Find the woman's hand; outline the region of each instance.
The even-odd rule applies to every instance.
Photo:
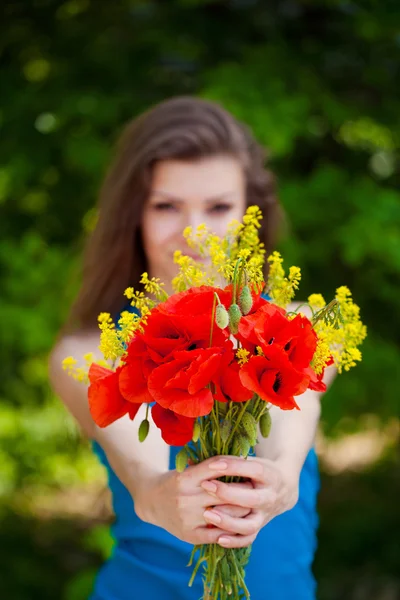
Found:
[[[183,472],[171,471],[163,473],[135,473],[134,497],[136,514],[143,520],[163,528],[180,539],[193,544],[214,544],[223,535],[231,535],[232,528],[226,530],[222,527],[210,525],[204,516],[208,508],[218,507],[218,514],[228,519],[228,524],[240,522],[251,513],[251,507],[241,506],[239,502],[232,503],[212,496],[201,486],[208,480],[223,476],[226,472],[226,464],[225,457],[214,457],[199,464],[190,466]],[[229,484],[230,491],[236,490],[240,499],[242,494],[254,488],[250,481],[238,484]],[[139,478],[141,483],[138,485]]]
[[[236,548],[250,545],[255,539],[261,528],[278,515],[294,507],[298,500],[299,474],[285,464],[263,458],[251,457],[247,459],[229,456],[219,457],[221,466],[219,472],[227,476],[241,476],[251,480],[252,486],[247,488],[224,483],[215,479],[206,478],[201,484],[202,488],[207,491],[215,507],[205,511],[204,516],[206,521],[227,532],[219,536],[216,541],[223,547]],[[240,518],[223,513],[219,506],[220,502],[243,507],[252,511],[245,517]],[[222,469],[223,461],[227,467]]]

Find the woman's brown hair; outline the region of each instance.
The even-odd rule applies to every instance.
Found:
[[[156,162],[167,159],[192,160],[223,154],[236,157],[243,166],[247,184],[247,205],[257,204],[261,209],[264,217],[260,235],[268,253],[272,250],[275,243],[282,211],[276,199],[274,177],[264,166],[266,154],[253,137],[249,129],[216,103],[193,97],[177,97],[162,102],[139,116],[126,126],[117,144],[115,155],[100,192],[98,222],[87,243],[84,257],[81,289],[72,307],[67,325],[67,329],[88,329],[95,326],[99,312],[108,312],[115,316],[124,306],[123,291],[130,286],[140,289],[139,282],[142,272],[147,271],[146,257],[144,253],[141,235],[142,210],[149,194],[153,167]]]

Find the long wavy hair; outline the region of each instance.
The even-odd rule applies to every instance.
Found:
[[[116,146],[115,155],[100,191],[97,223],[87,242],[84,254],[81,288],[72,306],[66,327],[70,330],[90,329],[96,326],[98,313],[107,312],[115,315],[124,307],[123,291],[130,286],[140,289],[139,281],[141,273],[148,270],[142,240],[141,228],[143,207],[149,195],[153,168],[158,161],[173,159],[190,161],[223,154],[235,157],[241,163],[246,179],[246,205],[258,204],[264,215],[260,236],[265,245],[267,253],[271,252],[276,242],[280,223],[283,215],[276,196],[275,180],[270,171],[265,168],[265,152],[252,135],[249,129],[216,103],[193,97],[176,97],[162,102],[139,116],[127,124]]]

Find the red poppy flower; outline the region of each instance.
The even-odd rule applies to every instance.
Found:
[[[254,353],[255,346],[271,341],[271,335],[266,339],[262,334],[262,329],[269,326],[274,333],[279,330],[287,324],[286,313],[283,309],[264,300],[258,310],[250,313],[246,316],[242,317],[239,323],[239,331],[238,338],[244,347]]]
[[[126,355],[123,358],[125,364],[119,369],[119,388],[120,392],[125,399],[132,403],[148,403],[154,401],[148,389],[147,381],[149,376],[153,369],[157,366],[155,362],[150,359],[146,347],[141,336],[137,336],[129,344]]]
[[[161,431],[161,435],[163,439],[168,445],[175,446],[183,446],[191,440],[193,436],[193,430],[195,419],[179,415],[168,409],[162,407],[156,403],[152,408],[152,417],[156,425]]]
[[[211,391],[206,387],[211,381],[220,365],[222,354],[220,347],[187,351],[176,352],[174,360],[159,366],[151,373],[148,382],[149,391],[155,400],[163,407],[172,410],[178,414],[189,417],[197,417],[206,415],[212,410],[213,398]]]
[[[255,347],[259,345],[265,353],[270,345],[276,345],[282,348],[287,354],[294,367],[298,369],[308,368],[317,346],[317,336],[309,319],[299,314],[293,319],[288,319],[285,310],[268,302],[254,313],[242,318],[239,324],[239,338],[245,348],[253,352]]]
[[[154,362],[159,363],[165,362],[171,358],[174,351],[187,349],[191,345],[192,341],[188,333],[184,327],[178,325],[171,316],[157,310],[155,310],[149,316],[141,337],[146,346],[147,351],[149,356]]]
[[[267,345],[275,344],[283,348],[294,367],[298,369],[307,368],[311,361],[315,352],[317,344],[317,336],[309,319],[299,314],[294,319],[290,320],[286,317],[276,314],[273,318],[263,321],[259,320],[255,325],[254,330],[259,339],[261,348],[265,351]]]
[[[126,414],[128,414],[132,420],[139,409],[139,404],[133,404],[127,401],[122,395],[119,390],[119,376],[122,368],[119,368],[115,371],[103,367],[95,363],[90,366],[88,375],[90,383],[88,391],[89,406],[92,417],[95,423],[100,427],[106,427]]]
[[[243,386],[239,375],[240,367],[236,360],[233,359],[233,355],[227,353],[221,365],[213,379],[213,382],[215,386],[215,391],[214,395],[216,400],[223,402],[233,401],[236,402],[243,402],[252,398],[254,392]]]
[[[277,346],[271,346],[266,356],[254,356],[239,370],[240,378],[243,385],[257,394],[263,399],[285,410],[299,408],[293,397],[303,393],[307,389],[310,378],[305,372],[296,370],[290,362],[285,352]]]
[[[159,305],[158,309],[165,314],[175,323],[177,327],[184,330],[190,338],[192,344],[197,348],[205,348],[209,347],[211,327],[212,311],[214,300],[214,292],[217,292],[222,301],[227,302],[230,295],[219,288],[215,288],[210,286],[201,286],[196,288],[191,288],[186,291],[173,295],[165,302]],[[228,332],[219,328],[214,321],[213,328],[212,341],[213,345],[218,345],[223,343],[228,336]]]

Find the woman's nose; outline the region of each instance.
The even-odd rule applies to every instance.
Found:
[[[196,210],[192,210],[187,212],[186,219],[186,226],[190,226],[194,232],[196,230],[198,226],[205,223],[204,215],[202,211]]]

